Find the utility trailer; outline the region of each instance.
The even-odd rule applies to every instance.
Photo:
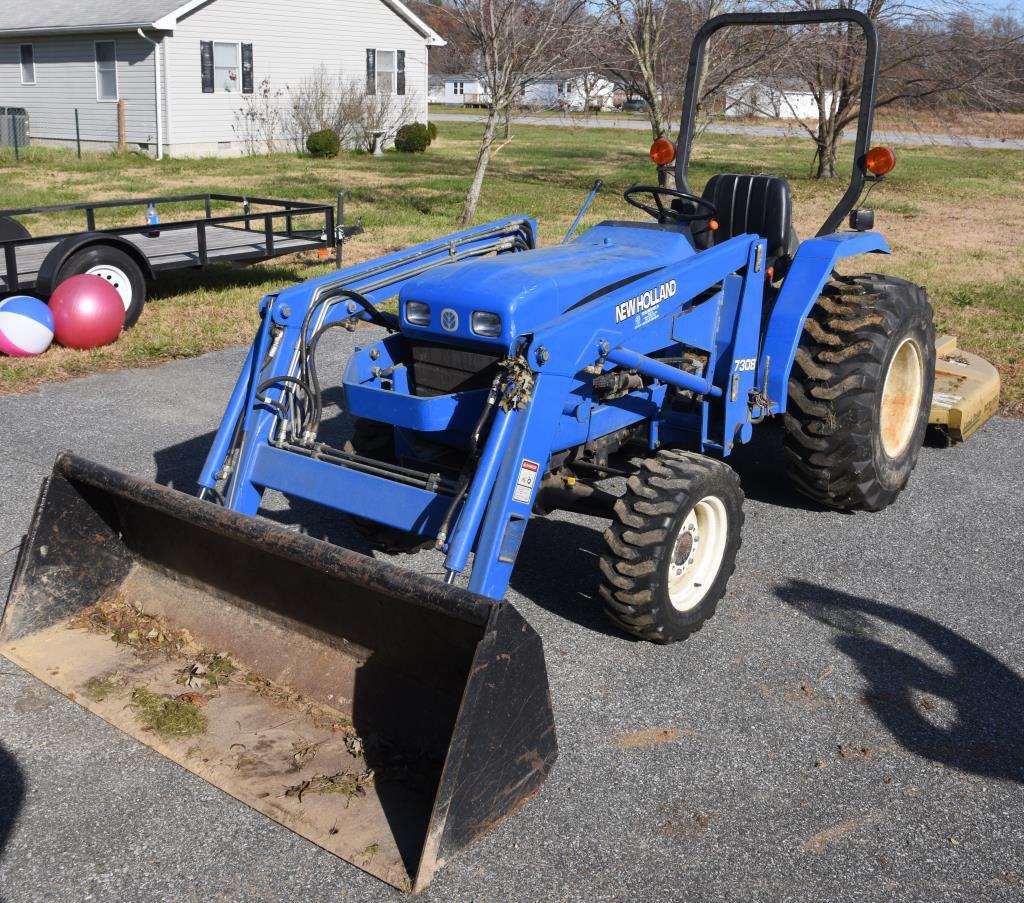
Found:
[[[101,276],[117,288],[126,308],[126,328],[135,324],[145,306],[148,284],[167,271],[215,265],[253,263],[305,251],[333,251],[340,267],[344,240],[363,231],[360,226],[344,226],[344,194],[339,194],[336,205],[213,193],[206,193],[0,210],[0,246],[3,266],[0,293],[30,292],[46,299],[60,283],[71,276],[86,273]],[[140,209],[139,220],[144,222],[149,209],[183,204],[202,204],[203,215],[182,220],[132,226],[98,227],[96,213]],[[32,215],[76,213],[84,214],[85,230],[35,236],[16,218]],[[239,206],[243,212],[221,214],[214,205],[227,203]]]

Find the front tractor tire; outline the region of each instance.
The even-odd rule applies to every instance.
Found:
[[[790,476],[797,490],[825,506],[849,510],[880,510],[891,504],[906,485],[915,466],[927,426],[935,378],[935,334],[931,308],[924,288],[894,277],[870,274],[856,277],[838,277],[830,281],[807,318],[788,387],[788,409],[785,415],[785,452]]]
[[[608,615],[622,629],[648,641],[664,644],[680,641],[699,630],[714,613],[734,569],[741,540],[743,494],[736,474],[726,464],[698,455],[669,449],[645,460],[639,473],[629,477],[626,494],[616,503],[614,520],[604,535],[608,549],[599,562],[602,578],[599,591]]]

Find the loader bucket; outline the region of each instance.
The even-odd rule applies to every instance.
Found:
[[[20,555],[0,629],[0,653],[82,706],[228,793],[327,850],[400,889],[419,893],[446,860],[537,795],[557,753],[545,664],[540,638],[513,608],[318,540],[65,454],[45,482]]]

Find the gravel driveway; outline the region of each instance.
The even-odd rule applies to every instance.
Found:
[[[1024,504],[1019,475],[1024,423],[995,419],[964,447],[925,451],[907,492],[887,512],[849,515],[819,510],[791,492],[781,475],[774,429],[735,458],[748,498],[744,545],[730,594],[705,629],[682,645],[664,648],[631,641],[605,623],[596,599],[601,522],[570,514],[533,522],[509,596],[544,639],[559,735],[560,758],[540,797],[440,872],[425,900],[742,900],[747,901],[1024,900],[1024,567],[1021,544]],[[401,895],[252,811],[116,731],[0,658],[0,894],[6,902],[52,900],[397,900]],[[96,376],[0,400],[3,453],[0,457],[0,587],[6,587],[40,482],[58,451],[68,447],[109,465],[190,491],[243,355],[233,350],[160,367]],[[274,517],[303,520],[316,535],[348,536],[337,520],[276,500]],[[420,554],[407,564],[436,575],[439,558]]]

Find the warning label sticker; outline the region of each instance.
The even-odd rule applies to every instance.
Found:
[[[539,463],[528,459],[523,459],[513,496],[514,501],[527,504],[531,501],[534,488],[536,484],[540,467]]]

